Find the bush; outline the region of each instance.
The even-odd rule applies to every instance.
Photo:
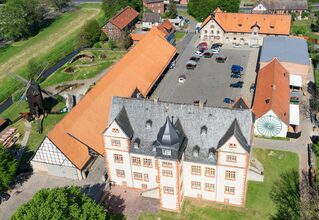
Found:
[[[105,41],[107,40],[107,36],[102,30],[100,37],[100,41],[104,42]]]
[[[0,143],[0,191],[2,191],[6,190],[13,179],[16,173],[17,167],[18,167],[18,163],[16,159],[9,153],[7,149],[5,149]]]
[[[312,149],[314,153],[318,158],[319,156],[319,144],[313,144],[312,147]]]
[[[107,57],[107,55],[103,53],[100,55],[101,60],[102,59],[106,59]]]
[[[112,50],[116,48],[116,44],[114,40],[110,39],[109,38],[108,45],[111,50]]]
[[[69,73],[73,73],[74,71],[75,70],[71,67],[66,67],[64,70],[64,72]]]

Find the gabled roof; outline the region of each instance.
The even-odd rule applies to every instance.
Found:
[[[143,15],[143,17],[142,21],[145,22],[151,22],[153,23],[160,22],[160,18],[161,18],[159,13],[147,12],[146,11]]]
[[[242,132],[238,124],[238,123],[237,119],[235,119],[225,134],[220,140],[218,144],[218,145],[217,149],[221,147],[233,136],[234,136],[243,148],[249,153],[250,151],[250,146],[247,141]]]
[[[213,14],[208,16],[202,24],[201,28],[203,28],[209,21],[213,19],[227,32],[249,33],[253,30],[250,29],[257,23],[260,28],[259,33],[266,34],[289,35],[290,31],[291,21],[291,15],[263,14],[239,13],[232,13],[224,12],[216,9]]]
[[[241,97],[233,104],[232,108],[241,109],[250,109],[250,108],[247,102]]]
[[[257,2],[256,6],[261,3],[267,10],[308,10],[308,4],[307,0],[262,0]]]
[[[135,10],[129,6],[127,6],[116,14],[116,15],[112,17],[109,21],[110,22],[121,30],[122,30],[128,25],[135,19],[139,16],[139,13]]]
[[[137,42],[143,39],[146,35],[145,33],[131,33],[130,35],[133,41],[137,41]]]
[[[287,125],[289,125],[289,112],[290,96],[289,77],[289,73],[279,61],[275,58],[268,64],[259,71],[258,75],[256,91],[254,99],[253,110],[255,114],[257,119],[261,117],[266,113],[271,110]]]
[[[158,26],[158,29],[166,36],[173,32],[175,32],[175,28],[171,22],[167,19],[166,19],[163,23]]]
[[[108,122],[110,103],[113,96],[119,96],[130,97],[137,87],[145,98],[149,91],[168,65],[176,52],[176,48],[169,44],[161,32],[156,28],[152,28],[148,34],[106,73],[97,83],[90,92],[87,93],[82,99],[47,135],[54,143],[72,162],[76,166],[81,170],[89,159],[88,146],[103,156],[104,152],[104,144],[102,134],[105,129]]]
[[[126,135],[130,138],[132,137],[134,133],[128,117],[125,108],[123,107],[121,111],[119,113],[115,119],[115,120],[120,127]]]

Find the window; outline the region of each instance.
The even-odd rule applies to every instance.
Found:
[[[143,180],[143,176],[142,173],[134,172],[133,175],[135,180]]]
[[[112,132],[115,133],[119,133],[119,130],[116,128],[112,128]]]
[[[214,184],[206,183],[205,184],[205,190],[208,191],[214,192],[215,190],[215,185]]]
[[[217,34],[221,33],[219,32],[221,31],[217,31]]]
[[[229,146],[229,148],[236,148],[237,145],[235,144],[230,143]]]
[[[124,170],[120,170],[116,169],[116,176],[119,177],[125,178],[125,171]]]
[[[166,149],[162,149],[162,154],[167,156],[171,156],[171,150]]]
[[[214,25],[212,25],[209,27],[213,29],[214,27]]]
[[[231,162],[236,163],[237,161],[237,157],[233,155],[227,155],[227,159],[226,157],[227,162]]]
[[[144,158],[143,161],[143,166],[146,167],[152,168],[152,159],[148,159]]]
[[[120,147],[120,140],[111,139],[111,145],[114,146]]]
[[[214,34],[214,30],[211,30],[211,34]]]
[[[163,167],[172,168],[172,163],[168,162],[164,162],[163,160],[162,165]]]
[[[225,174],[225,179],[230,180],[235,180],[236,176],[236,172],[234,171],[226,171]]]
[[[164,193],[169,194],[174,194],[174,188],[173,187],[169,187],[163,186],[163,189]]]
[[[204,33],[207,34],[207,30],[205,30]]]
[[[170,170],[164,170],[163,168],[162,172],[163,176],[173,177],[171,176],[173,176],[173,172]]]
[[[191,183],[191,187],[192,189],[196,189],[200,190],[201,188],[201,183],[197,181],[192,181]]]
[[[199,166],[191,166],[191,174],[196,175],[201,175],[201,167]]]
[[[225,187],[225,194],[232,194],[232,196],[235,192],[235,188],[234,187],[226,186]]]
[[[144,174],[144,181],[148,182],[149,181],[149,177],[148,174]]]
[[[206,167],[205,170],[205,176],[210,177],[215,177],[215,169],[213,168]]]
[[[138,157],[132,157],[132,165],[139,166],[141,166],[141,159]]]
[[[144,190],[148,188],[146,184],[141,184],[142,189],[144,189]]]
[[[123,163],[123,156],[119,154],[115,154],[113,155],[114,159],[114,162],[117,163]]]

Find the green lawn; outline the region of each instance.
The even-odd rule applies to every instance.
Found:
[[[76,47],[76,37],[83,25],[89,20],[95,18],[102,24],[103,18],[103,14],[100,10],[101,4],[83,4],[76,10],[64,14],[48,27],[44,29],[37,35],[24,41],[16,42],[5,48],[0,49],[0,78],[1,82],[0,87],[0,102],[10,95],[19,88],[20,88],[24,85],[14,77],[15,74],[26,75],[26,68],[29,61],[33,59],[45,65],[51,66],[68,54],[70,54]]]
[[[248,181],[248,190],[247,195],[246,208],[238,208],[215,204],[208,202],[190,199],[186,199],[184,202],[182,213],[176,213],[161,211],[156,215],[147,213],[143,213],[139,218],[141,220],[155,220],[159,219],[163,220],[178,219],[208,219],[225,220],[232,219],[237,220],[244,219],[242,220],[251,219],[269,219],[270,215],[275,213],[275,208],[274,203],[270,200],[269,193],[273,183],[279,176],[283,172],[292,169],[298,169],[298,158],[297,154],[288,152],[259,149],[253,149],[253,155],[264,165],[265,177],[264,182],[261,183],[252,181]]]
[[[75,62],[71,63],[72,60],[59,69],[53,74],[45,81],[41,85],[42,87],[46,87],[60,83],[69,81],[73,80],[77,80],[91,78],[98,74],[104,70],[116,61],[126,53],[126,51],[112,50],[91,50],[87,51],[83,51],[79,53],[81,54],[94,55],[95,58],[93,62],[90,62],[86,59],[79,60]],[[65,68],[71,68],[75,71],[71,73],[65,72]],[[101,57],[102,54],[106,55],[106,59]]]
[[[176,43],[177,42],[179,41],[185,36],[186,32],[182,31],[177,31],[175,34]]]
[[[302,34],[311,38],[318,39],[319,39],[319,35],[314,34],[311,29],[310,26],[312,21],[311,17],[309,20],[297,20],[292,22],[291,29],[291,33],[296,35],[298,34]]]

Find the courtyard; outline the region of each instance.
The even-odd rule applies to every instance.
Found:
[[[248,46],[244,46],[241,48],[233,48],[232,45],[223,45],[220,50],[219,54],[215,54],[210,58],[201,57],[194,70],[186,69],[186,63],[196,50],[198,42],[197,36],[195,35],[183,51],[177,56],[175,68],[168,70],[163,79],[155,90],[152,97],[158,97],[159,100],[177,103],[186,103],[191,104],[197,100],[206,100],[206,106],[230,107],[230,104],[224,102],[224,98],[228,98],[235,100],[240,97],[244,97],[249,103],[251,106],[253,94],[250,90],[250,86],[255,83],[256,77],[256,66],[259,52],[259,48],[251,48]],[[239,65],[243,67],[242,78],[231,78],[231,65]],[[226,63],[216,63],[216,56],[223,55],[227,57]],[[232,88],[230,85],[239,81],[243,81],[244,83],[242,88]],[[182,75],[184,75],[186,79],[184,83],[179,83],[178,78]]]

